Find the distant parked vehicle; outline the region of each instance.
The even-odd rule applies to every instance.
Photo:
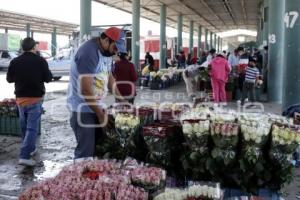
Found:
[[[61,52],[57,57],[53,57],[48,53],[44,51],[39,51],[39,55],[46,59],[47,63],[48,61],[49,68],[52,73],[54,81],[55,80],[59,80],[64,76],[68,76],[69,74],[70,69],[71,65],[71,54],[66,51],[62,54]],[[0,50],[0,69],[4,71],[7,71],[11,60],[18,56],[20,54],[16,51]]]
[[[71,52],[69,49],[65,49],[60,52],[59,52],[57,56],[53,58],[53,57],[46,59],[48,63],[50,71],[51,71],[54,78],[52,79],[56,80],[60,80],[62,77],[63,76],[69,76],[69,74],[71,66],[71,58],[72,60]]]
[[[16,57],[18,56],[18,52],[16,51],[0,50],[0,69],[5,70],[7,70],[11,60]]]

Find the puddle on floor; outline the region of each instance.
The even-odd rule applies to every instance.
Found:
[[[43,180],[49,178],[51,178],[57,175],[61,170],[64,166],[68,165],[73,163],[73,160],[69,160],[62,162],[57,162],[48,160],[44,160],[42,165],[44,166],[38,171],[34,173],[34,180],[37,181]]]

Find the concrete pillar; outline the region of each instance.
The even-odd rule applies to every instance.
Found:
[[[140,63],[140,24],[140,0],[133,0],[132,3],[132,58],[133,64],[134,64],[136,69],[139,69]]]
[[[56,26],[53,30],[51,41],[51,52],[52,56],[55,56],[56,55],[57,45],[57,37],[56,39],[57,35],[56,33],[57,31]]]
[[[268,41],[269,27],[269,0],[264,0],[263,9],[263,46],[268,45]]]
[[[223,39],[221,39],[220,44],[220,51],[223,51]]]
[[[289,106],[300,102],[300,69],[299,65],[300,61],[299,51],[300,47],[299,39],[300,31],[300,20],[299,15],[300,7],[299,0],[285,0],[285,20],[284,27],[285,25],[284,40],[284,64],[285,68],[283,70],[283,78],[284,82],[283,87],[283,110]]]
[[[218,37],[218,40],[217,47],[219,53],[221,51],[220,46],[220,37]]]
[[[284,50],[284,22],[285,0],[273,0],[269,2],[269,42],[269,54],[268,61],[269,65],[268,82],[268,100],[272,102],[278,102],[278,103],[282,102],[283,75],[284,61],[283,63],[284,57],[283,58]]]
[[[214,34],[214,48],[217,49],[217,36],[218,35]]]
[[[205,29],[205,49],[206,51],[209,50],[208,39],[208,29]]]
[[[208,49],[212,49],[213,47],[213,32],[210,32],[210,48]]]
[[[256,42],[258,47],[262,44],[260,42],[261,32],[260,17],[259,17],[257,21],[257,33]]]
[[[34,38],[34,31],[31,31],[31,37]]]
[[[190,31],[189,40],[189,52],[192,56],[193,58],[193,42],[194,28],[194,22],[192,21],[190,21],[190,29],[189,33]]]
[[[201,40],[202,36],[202,27],[200,26],[198,26],[198,45],[197,56],[201,61],[202,57],[202,45],[200,44],[202,44]]]
[[[5,32],[7,35],[8,31],[8,28],[5,28]]]
[[[80,38],[83,39],[88,39],[90,36],[91,32],[91,0],[80,0]]]
[[[177,32],[178,30],[177,39],[177,53],[179,53],[182,47],[182,32],[183,18],[181,14],[178,16]]]
[[[30,37],[30,33],[31,35],[30,30],[30,24],[28,22],[26,25],[26,31],[27,37]]]
[[[162,4],[160,10],[160,63],[160,69],[165,68],[166,68],[166,48],[167,50],[166,41],[166,5]]]

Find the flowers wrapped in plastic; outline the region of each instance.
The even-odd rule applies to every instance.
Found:
[[[121,170],[121,164],[114,161],[101,160],[99,161],[93,161],[83,162],[65,167],[56,177],[49,179],[29,188],[22,193],[19,198],[21,200],[35,200],[45,199],[49,200],[62,199],[73,199],[84,200],[88,199],[93,200],[109,200],[113,199],[118,200],[148,200],[148,193],[143,189],[131,185],[129,177],[127,177],[119,173]],[[94,179],[86,177],[87,172],[98,173],[99,177]]]
[[[153,199],[156,200],[220,200],[221,198],[221,192],[220,185],[218,184],[207,183],[203,183],[199,184],[196,184],[192,185],[185,189],[176,189],[178,188],[172,189],[167,189],[162,193],[158,195]]]
[[[137,147],[137,144],[141,138],[139,136],[140,119],[133,114],[132,115],[133,111],[129,113],[123,112],[118,111],[113,114],[108,116],[109,120],[110,126],[105,129],[103,132],[102,129],[96,129],[96,131],[100,131],[99,133],[97,132],[96,137],[97,140],[96,145],[96,155],[102,158],[125,159],[128,155],[139,159],[143,157],[144,149]]]
[[[149,106],[141,106],[137,107],[135,111],[137,117],[138,116],[140,120],[140,125],[141,127],[148,124],[152,123],[154,121],[155,113],[155,109]]]
[[[208,145],[208,139],[210,135],[209,128],[210,130],[210,121],[208,120],[184,120],[182,126],[183,133],[185,137],[187,143],[192,150],[195,150],[200,147],[204,147]]]
[[[149,167],[141,166],[143,167],[138,167],[132,170],[131,175],[131,179],[132,183],[148,190],[153,190],[153,189],[157,190],[165,186],[166,175],[166,171],[159,168],[153,167]]]
[[[133,115],[129,114],[122,114],[120,113],[116,115],[115,122],[115,127],[120,138],[121,144],[124,146],[129,138],[135,134],[139,127],[140,123],[140,119],[137,117]]]
[[[181,168],[180,157],[182,153],[182,144],[184,140],[181,127],[179,123],[174,121],[164,121],[166,122],[153,123],[142,128],[142,133],[148,152],[146,158],[146,162],[162,167],[167,170],[169,174],[174,172],[177,175],[183,173]]]
[[[171,163],[171,145],[170,147],[171,139],[174,130],[174,126],[166,124],[160,123],[154,123],[143,127],[143,134],[144,140],[147,145],[149,152],[147,156],[147,162],[148,162],[160,165],[165,167],[170,165]]]
[[[210,124],[211,128],[211,133],[213,141],[216,147],[227,149],[231,149],[236,147],[238,143],[239,125],[235,123],[224,123],[214,122]]]
[[[18,109],[15,99],[5,99],[2,101],[0,101],[0,116],[11,117],[17,117],[18,115]]]
[[[286,126],[287,125],[274,124],[272,127],[272,149],[276,149],[282,153],[287,154],[291,154],[295,152],[299,146],[300,144],[300,130],[296,129],[296,127]]]
[[[271,124],[266,117],[266,116],[259,114],[260,115],[256,114],[246,113],[248,114],[243,114],[239,116],[239,123],[241,126],[241,131],[243,138],[243,145],[242,149],[243,159],[247,161],[248,164],[254,164],[260,159],[262,159],[263,153],[263,148],[266,144],[269,138],[269,134],[271,129]]]
[[[192,106],[188,104],[180,103],[163,103],[159,105],[158,114],[158,119],[161,120],[168,120],[172,119],[179,120],[182,114],[189,110]]]

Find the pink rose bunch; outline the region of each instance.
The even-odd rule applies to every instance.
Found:
[[[109,200],[113,199],[120,200],[148,200],[148,193],[143,189],[130,185],[130,177],[121,174],[122,170],[121,171],[122,164],[114,161],[104,160],[100,160],[98,161],[91,161],[78,163],[63,168],[63,169],[56,177],[44,181],[26,190],[20,195],[19,200],[60,200]],[[88,172],[99,172],[99,179],[94,180],[84,176]]]
[[[230,136],[237,136],[239,132],[239,126],[237,124],[231,123],[212,123],[211,126],[211,135],[215,135]]]
[[[145,185],[158,186],[166,179],[166,171],[159,168],[153,167],[138,167],[131,172],[131,179],[133,183],[141,184]]]

